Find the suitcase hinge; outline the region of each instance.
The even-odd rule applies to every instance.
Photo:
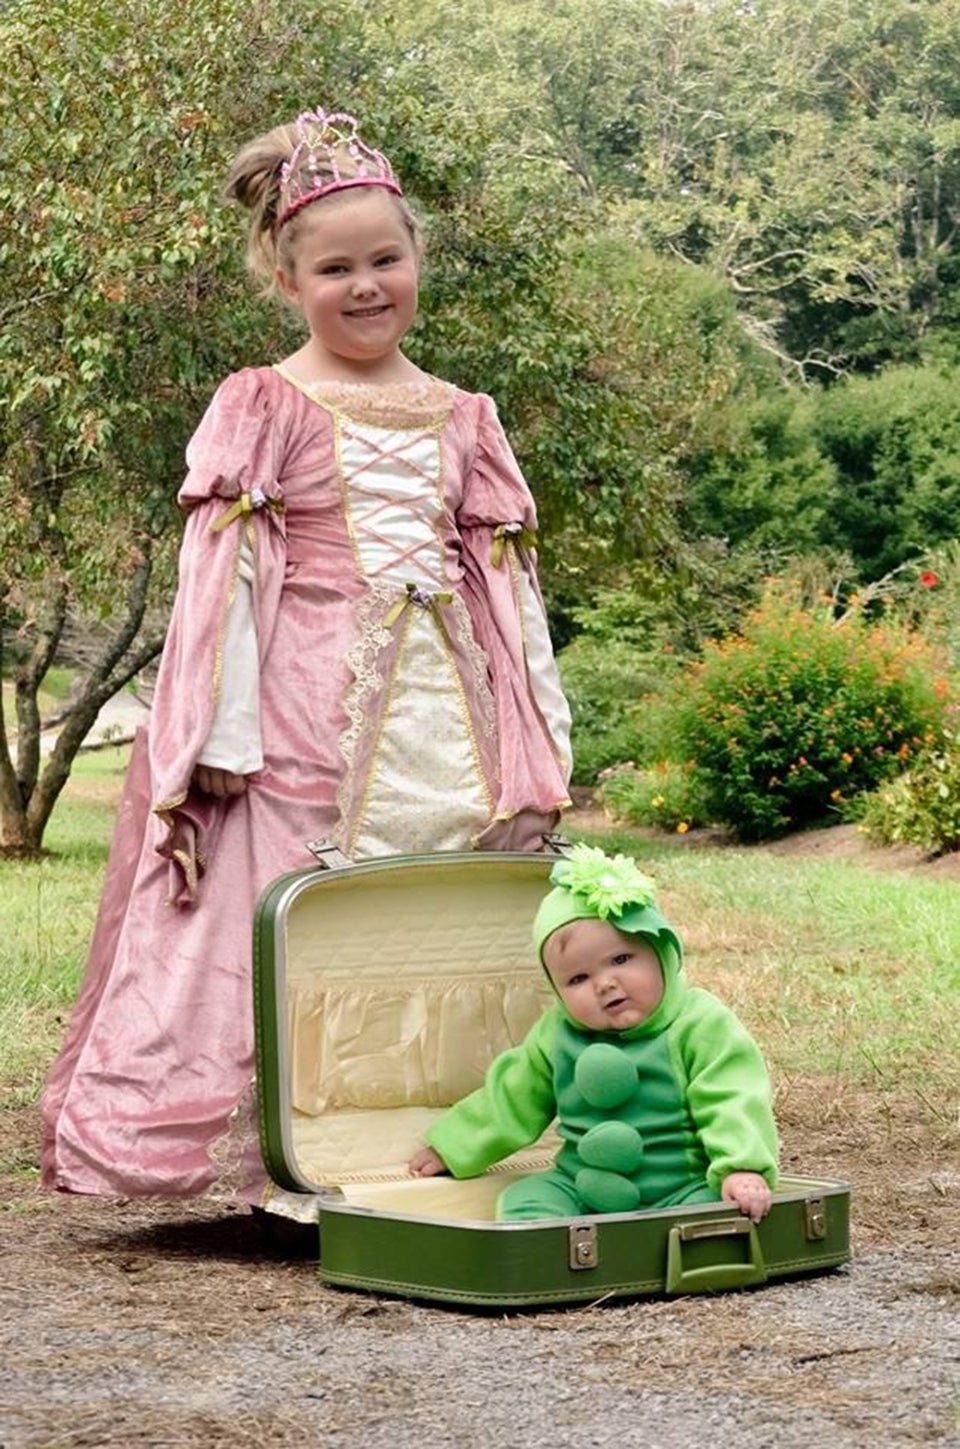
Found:
[[[805,1228],[807,1241],[823,1240],[827,1235],[827,1215],[826,1202],[822,1197],[806,1199],[805,1204]]]
[[[321,867],[329,869],[348,867],[353,863],[329,837],[306,841],[306,847],[319,863]]]
[[[596,1224],[577,1224],[570,1227],[568,1231],[569,1263],[570,1270],[580,1270],[597,1268],[599,1261],[599,1244]]]

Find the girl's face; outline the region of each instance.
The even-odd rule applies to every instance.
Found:
[[[304,208],[293,247],[293,271],[277,270],[277,285],[303,312],[310,331],[317,365],[334,368],[345,361],[371,370],[397,355],[402,339],[415,318],[417,306],[417,258],[413,241],[390,194],[379,187],[348,189]]]
[[[664,982],[658,958],[652,946],[638,937],[622,933],[606,921],[592,918],[574,921],[548,937],[543,949],[544,963],[557,992],[570,1015],[581,1024],[594,1030],[618,1031],[633,1028],[652,1014],[663,996]]]

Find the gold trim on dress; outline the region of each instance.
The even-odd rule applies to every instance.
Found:
[[[333,416],[339,415],[356,423],[392,429],[414,428],[426,431],[438,430],[446,425],[451,415],[456,388],[452,384],[425,374],[423,378],[410,381],[378,384],[324,379],[306,383],[297,378],[280,362],[272,367],[283,379]]]

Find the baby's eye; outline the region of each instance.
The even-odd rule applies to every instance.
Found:
[[[631,958],[631,953],[627,952],[622,952],[614,955],[612,959],[612,965],[619,966],[628,963]]]
[[[579,973],[568,979],[567,986],[575,986],[581,984],[587,980],[586,973]]]
[[[337,275],[343,273],[346,269],[344,265],[339,263],[324,264],[320,269],[320,274],[325,276],[330,275]]]
[[[394,254],[389,254],[379,258],[375,261],[375,266],[380,267],[388,266],[396,263],[399,259],[398,255]]]

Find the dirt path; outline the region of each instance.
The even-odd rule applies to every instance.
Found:
[[[960,1256],[960,1174],[945,1171],[940,1140],[907,1112],[874,1114],[863,1099],[854,1121],[785,1123],[785,1157],[791,1165],[853,1178],[855,1262],[850,1270],[717,1299],[664,1300],[490,1318],[323,1288],[308,1261],[271,1254],[249,1214],[196,1205],[49,1198],[23,1174],[0,1180],[2,1197],[0,1443],[6,1449],[75,1449],[81,1446],[322,1446],[376,1449],[422,1446],[649,1446],[688,1449],[716,1436],[749,1449],[950,1444],[956,1431]],[[4,1157],[29,1161],[35,1149],[35,1113],[9,1114]],[[891,1175],[887,1163],[899,1157],[905,1167]]]
[[[949,1138],[910,1103],[851,1096],[825,1110],[817,1081],[797,1084],[783,1129],[785,1167],[852,1181],[854,1262],[850,1270],[719,1298],[656,1300],[584,1309],[486,1317],[326,1289],[317,1282],[311,1262],[271,1251],[249,1213],[201,1204],[50,1198],[36,1186],[37,1112],[22,1108],[0,1118],[0,1328],[0,1449],[304,1446],[338,1449],[404,1449],[415,1446],[681,1449],[722,1442],[743,1449],[884,1449],[888,1446],[960,1444],[960,1166],[950,1158]]]

